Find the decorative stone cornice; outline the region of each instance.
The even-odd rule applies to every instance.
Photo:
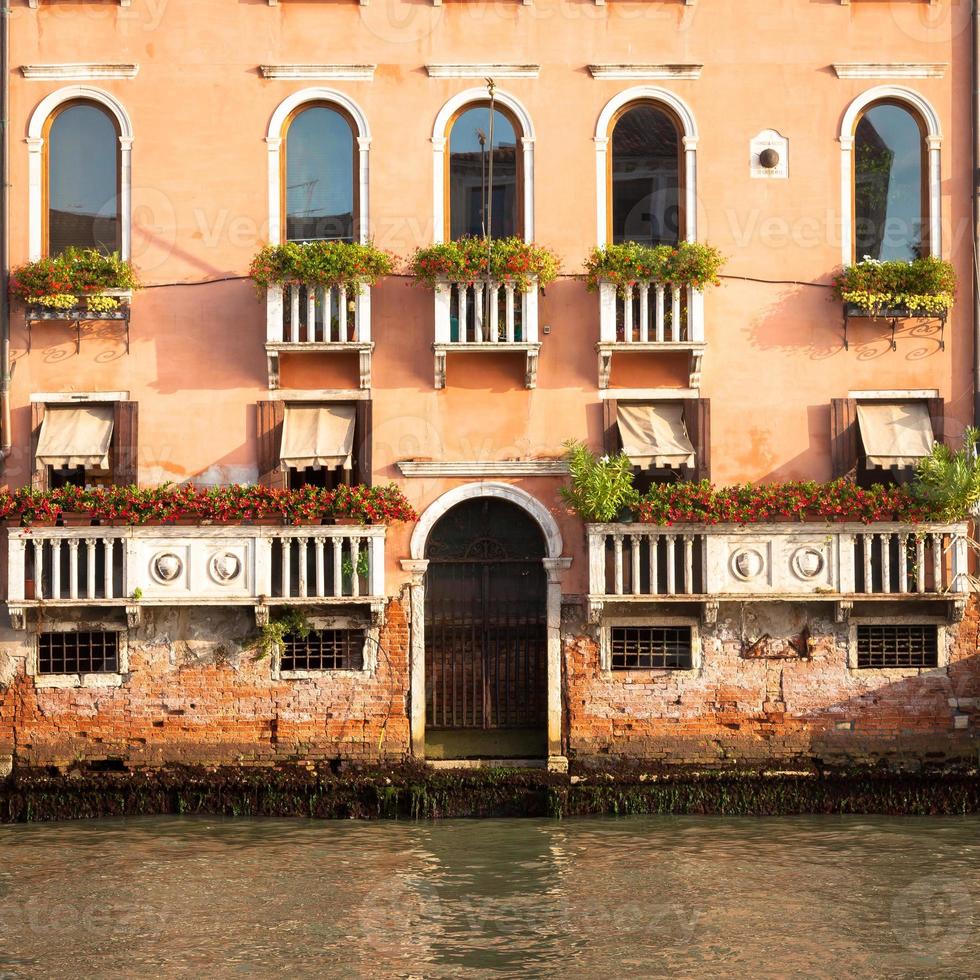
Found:
[[[943,78],[948,67],[947,63],[899,63],[848,63],[836,64],[832,66],[838,78],[845,79],[895,78]]]
[[[280,80],[335,80],[358,81],[373,81],[376,65],[372,64],[289,64],[285,65],[260,65],[259,70],[264,78]]]
[[[562,460],[513,460],[491,461],[420,461],[407,460],[396,463],[404,477],[453,478],[483,478],[549,476],[560,477],[568,474],[567,464]]]
[[[587,66],[590,73],[594,79],[609,80],[650,79],[689,79],[694,80],[700,78],[703,68],[702,64],[679,64],[619,63],[617,64],[591,64]]]
[[[23,78],[33,80],[83,80],[109,78],[127,79],[136,77],[139,70],[139,64],[81,63],[63,63],[59,64],[27,65],[20,66]]]
[[[487,77],[502,78],[538,78],[540,71],[540,65],[532,64],[472,63],[468,64],[427,64],[425,67],[429,77],[436,78],[483,78]]]
[[[400,563],[403,570],[410,575],[410,584],[414,586],[418,586],[422,585],[429,563],[429,559],[402,559]]]

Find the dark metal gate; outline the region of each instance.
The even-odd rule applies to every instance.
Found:
[[[433,531],[428,551],[430,558],[426,582],[426,726],[449,729],[531,729],[544,727],[547,715],[546,613],[546,579],[542,563],[543,544],[538,526],[520,509],[497,500],[478,500],[459,505]]]

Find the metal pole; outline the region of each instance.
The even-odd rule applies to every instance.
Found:
[[[493,204],[493,182],[495,149],[494,144],[495,90],[495,84],[492,78],[486,78],[489,97],[489,110],[490,114],[488,131],[489,151],[489,157],[486,204],[486,236],[487,258],[486,281],[483,300],[485,305],[484,322],[488,340],[490,336],[489,330],[497,331],[498,327],[496,323],[490,324],[491,304],[490,300],[491,286],[491,266],[493,233],[492,226]]]

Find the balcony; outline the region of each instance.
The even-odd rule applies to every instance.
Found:
[[[702,361],[705,347],[704,334],[704,298],[702,292],[691,287],[681,288],[654,281],[645,281],[625,288],[625,295],[620,295],[614,283],[602,282],[599,287],[600,319],[600,340],[596,348],[598,355],[599,389],[609,388],[613,355],[617,353],[687,353],[689,360],[689,388],[699,388]]]
[[[283,353],[330,352],[351,352],[359,354],[359,382],[362,389],[371,388],[371,362],[374,345],[371,339],[371,314],[370,287],[364,286],[358,291],[341,286],[329,287],[314,285],[295,284],[286,286],[270,286],[267,290],[267,336],[265,348],[267,353],[270,390],[280,387],[279,357]]]
[[[366,606],[376,620],[381,614],[385,598],[384,563],[385,527],[381,526],[199,526],[37,527],[10,530],[8,548],[8,601],[12,624],[24,630],[29,608],[125,607],[130,625],[138,625],[144,606],[251,606],[259,622],[266,621],[271,605]]]
[[[600,620],[605,604],[702,603],[707,622],[716,617],[718,601],[789,600],[835,602],[838,622],[846,620],[855,601],[896,601],[946,603],[952,616],[959,614],[969,588],[967,526],[960,524],[796,524],[659,526],[648,525],[588,524],[590,612],[594,621]]]
[[[437,285],[435,291],[435,387],[440,390],[446,386],[446,360],[449,352],[482,353],[519,352],[525,355],[525,387],[531,389],[536,386],[538,361],[540,347],[538,325],[538,292],[535,284],[526,293],[515,289],[513,284],[493,281],[472,283],[443,281]]]

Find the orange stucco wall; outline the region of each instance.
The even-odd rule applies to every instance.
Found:
[[[268,203],[267,127],[279,102],[298,89],[321,84],[344,92],[361,106],[371,128],[370,223],[375,242],[403,257],[432,240],[432,126],[443,103],[480,79],[430,79],[426,63],[540,63],[539,78],[499,79],[499,87],[524,103],[535,125],[534,238],[561,253],[567,274],[542,297],[543,346],[537,390],[526,391],[519,357],[450,357],[448,389],[433,390],[431,294],[393,277],[373,291],[375,479],[400,478],[395,461],[415,457],[449,460],[557,456],[565,438],[585,437],[598,446],[601,416],[594,348],[598,335],[598,302],[574,277],[596,238],[595,126],[604,104],[630,85],[657,84],[683,97],[698,120],[698,234],[730,257],[723,286],[708,295],[702,395],[712,400],[712,466],[715,482],[829,477],[829,401],[853,389],[936,388],[947,401],[951,434],[971,418],[970,290],[964,285],[941,353],[935,335],[903,336],[893,353],[880,327],[858,327],[850,351],[842,348],[839,310],[825,287],[840,258],[840,123],[848,104],[866,89],[885,82],[905,85],[927,98],[941,118],[943,251],[966,284],[970,268],[969,3],[724,0],[625,2],[447,3],[443,6],[382,0],[363,6],[347,2],[134,0],[132,5],[43,1],[36,11],[17,0],[11,14],[11,249],[14,263],[28,258],[27,124],[41,98],[70,82],[24,80],[21,65],[78,62],[137,63],[137,78],[89,81],[122,101],[133,122],[133,258],[148,288],[134,299],[132,352],[127,356],[116,327],[86,332],[79,355],[65,326],[38,326],[30,355],[20,315],[13,323],[13,458],[5,476],[14,485],[28,478],[31,392],[124,389],[140,402],[140,480],[247,481],[255,476],[255,401],[267,396],[264,307],[245,276],[251,256],[266,239]],[[283,388],[356,387],[353,361],[295,356],[283,358]],[[685,386],[683,359],[621,358],[614,362],[613,387]],[[588,63],[703,63],[700,79],[645,82],[592,79]],[[264,80],[259,64],[377,64],[372,82]],[[769,127],[790,139],[788,180],[752,180],[749,174],[749,140]],[[948,64],[943,78],[839,80],[832,64],[870,61]],[[565,591],[585,591],[582,526],[560,514],[555,480],[537,479],[523,485],[558,514],[574,564]],[[452,483],[441,480],[404,480],[405,489],[420,511]],[[399,584],[409,529],[394,529],[389,540],[390,592]]]

